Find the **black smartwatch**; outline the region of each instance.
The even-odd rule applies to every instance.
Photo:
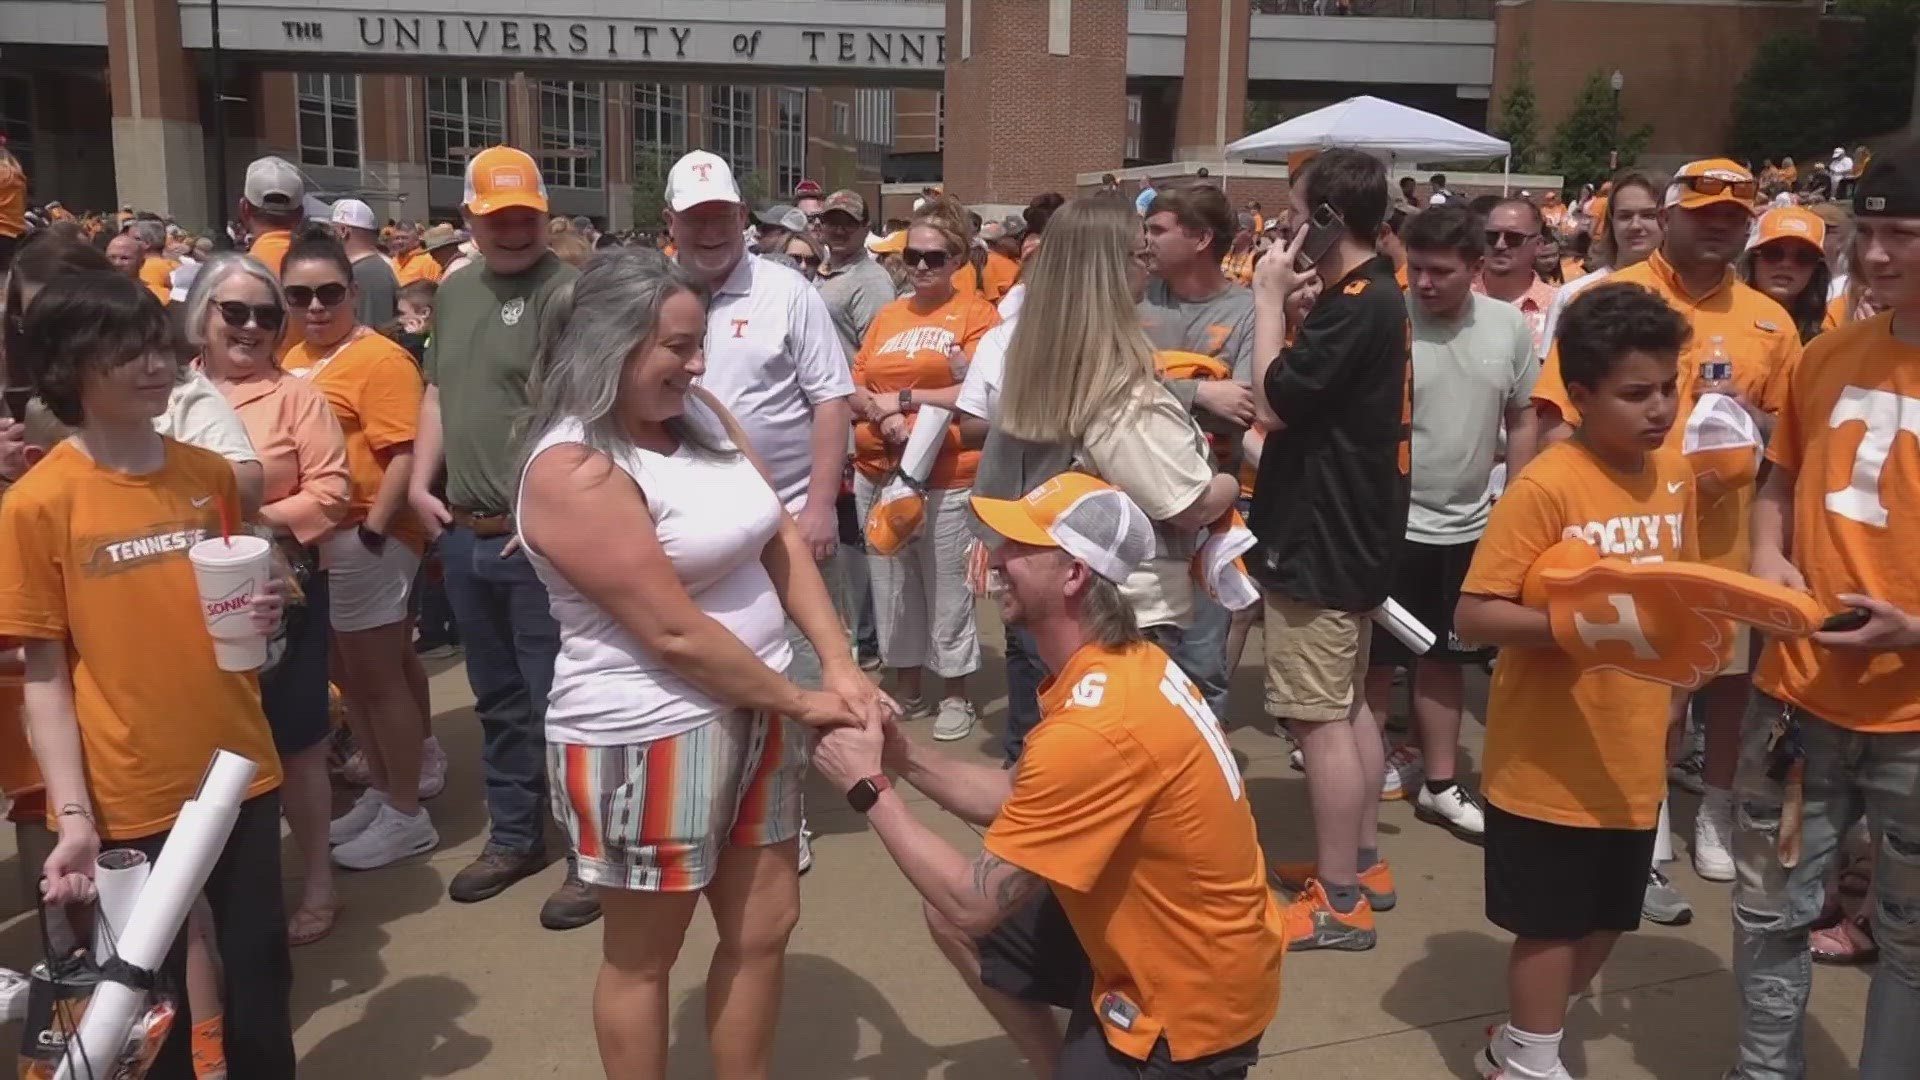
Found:
[[[861,779],[847,791],[847,801],[854,810],[863,814],[869,811],[876,803],[881,793],[891,788],[890,780],[883,774],[877,774]]]

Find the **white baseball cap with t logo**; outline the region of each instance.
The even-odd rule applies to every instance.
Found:
[[[724,159],[707,151],[693,151],[682,157],[672,168],[669,174],[666,193],[669,208],[677,214],[700,204],[711,202],[744,203],[730,167]]]

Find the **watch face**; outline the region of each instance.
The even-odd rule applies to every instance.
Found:
[[[847,791],[847,798],[851,807],[858,812],[864,813],[871,809],[877,800],[880,791],[872,780],[863,778]]]

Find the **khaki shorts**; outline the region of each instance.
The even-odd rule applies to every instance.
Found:
[[[1347,719],[1368,671],[1371,636],[1369,618],[1364,614],[1332,610],[1268,594],[1265,600],[1264,634],[1266,665],[1265,709],[1269,715],[1280,719],[1308,722],[1329,722]]]

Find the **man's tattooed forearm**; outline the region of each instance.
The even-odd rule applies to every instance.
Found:
[[[1040,879],[1015,865],[984,852],[975,864],[973,876],[975,889],[978,895],[992,901],[1002,909],[1012,907],[1028,894]]]

